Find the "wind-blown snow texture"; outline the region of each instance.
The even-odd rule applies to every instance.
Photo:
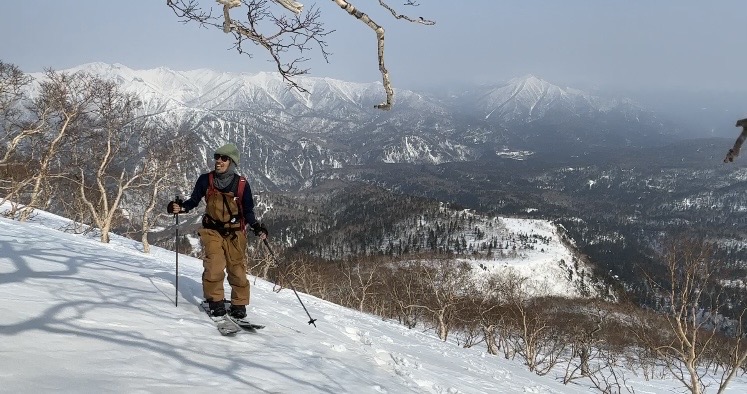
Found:
[[[453,343],[439,341],[432,332],[411,329],[301,294],[318,327],[308,326],[308,319],[291,291],[271,292],[271,284],[257,279],[252,289],[250,317],[269,326],[257,334],[244,333],[232,338],[220,336],[211,321],[199,310],[201,261],[180,255],[179,307],[174,306],[174,253],[156,248],[150,256],[140,252],[140,244],[114,235],[111,244],[102,244],[88,236],[57,231],[69,225],[65,219],[40,212],[29,225],[0,218],[0,323],[0,378],[3,392],[206,392],[240,390],[247,392],[300,393],[590,393],[587,385],[563,385],[551,375],[542,377],[530,373],[519,362],[488,355],[479,347],[464,349]],[[670,381],[647,382],[637,378],[630,381],[639,393],[680,392],[679,385]],[[733,384],[731,393],[747,390],[747,382],[742,377]]]

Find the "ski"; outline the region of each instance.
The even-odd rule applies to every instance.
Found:
[[[266,326],[257,324],[250,322],[247,318],[237,319],[232,317],[227,313],[226,317],[243,329],[247,331],[254,331],[262,329]],[[231,303],[227,300],[224,300],[224,308],[229,312]]]
[[[226,315],[222,316],[212,316],[207,302],[202,302],[201,306],[203,310],[214,323],[216,324],[217,328],[221,335],[226,336],[230,336],[234,335],[243,329]]]
[[[254,332],[265,327],[264,325],[256,324],[251,322],[246,319],[236,319],[227,314],[223,316],[211,316],[208,301],[204,301],[200,304],[203,310],[216,324],[221,335],[228,336],[234,335],[240,331],[244,330],[245,331]],[[230,306],[230,302],[226,302],[226,310],[228,310]]]
[[[228,315],[226,315],[227,318],[243,329],[249,331],[254,331],[265,328],[265,326],[259,324],[253,323],[245,319],[237,319],[232,317]]]

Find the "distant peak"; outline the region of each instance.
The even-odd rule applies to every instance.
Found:
[[[529,80],[531,79],[538,80],[542,81],[543,79],[533,74],[527,74],[518,78],[521,78],[519,79]]]
[[[72,67],[61,71],[72,72],[72,73],[81,71],[84,72],[97,74],[110,72],[112,70],[129,70],[128,68],[120,64],[110,64],[102,62],[91,62]]]
[[[76,68],[85,69],[105,69],[112,68],[112,65],[107,63],[101,62],[92,62],[88,63],[82,64],[76,67]]]
[[[511,84],[526,83],[539,84],[551,84],[541,78],[536,76],[533,74],[527,74],[522,76],[513,78],[509,80],[510,85]]]

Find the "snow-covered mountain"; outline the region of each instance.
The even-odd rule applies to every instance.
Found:
[[[451,106],[460,109],[462,114],[474,124],[480,126],[474,136],[475,140],[510,147],[510,151],[523,150],[541,152],[552,152],[567,151],[576,154],[592,149],[628,146],[658,145],[670,141],[681,133],[677,126],[660,118],[652,111],[644,108],[627,98],[607,98],[569,87],[560,87],[533,75],[528,75],[499,84],[479,86],[452,95]]]
[[[499,122],[515,121],[530,122],[550,116],[561,116],[570,114],[581,115],[597,112],[604,113],[619,109],[623,111],[633,112],[642,110],[628,101],[609,100],[603,99],[573,88],[562,88],[532,75],[512,79],[503,84],[485,87],[472,98],[475,102],[475,108],[485,113],[485,119],[499,119]]]
[[[152,115],[154,121],[167,122],[182,133],[190,133],[197,137],[198,145],[194,148],[196,173],[203,170],[205,161],[215,147],[228,141],[235,142],[243,153],[241,167],[263,189],[293,189],[321,171],[347,166],[380,162],[395,163],[438,163],[475,160],[483,155],[510,150],[555,150],[563,146],[585,149],[587,145],[645,144],[658,142],[657,135],[665,133],[664,126],[650,113],[625,101],[604,100],[574,89],[564,89],[530,75],[495,86],[484,86],[450,96],[428,95],[400,89],[396,93],[396,104],[391,111],[380,111],[373,107],[382,100],[381,83],[355,83],[326,78],[300,77],[297,81],[307,92],[294,91],[275,73],[227,73],[208,70],[176,71],[165,68],[134,70],[119,64],[90,63],[64,71],[71,72],[81,71],[118,82],[126,91],[136,94],[143,104],[142,113]]]

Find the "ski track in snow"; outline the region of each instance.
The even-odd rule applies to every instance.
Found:
[[[42,212],[28,225],[0,218],[0,295],[4,300],[0,307],[0,378],[3,392],[213,392],[217,389],[277,393],[589,393],[588,384],[563,385],[554,373],[542,377],[532,374],[519,361],[486,354],[483,347],[464,349],[451,341],[441,342],[431,330],[411,329],[303,294],[299,294],[318,326],[308,325],[308,318],[291,290],[273,293],[272,284],[252,277],[250,318],[268,326],[257,333],[242,332],[233,337],[223,337],[200,309],[202,261],[186,256],[180,256],[178,308],[174,306],[174,253],[156,247],[150,256],[140,253],[141,244],[115,235],[107,246],[85,235],[67,234],[53,229],[65,220]],[[680,387],[671,381],[632,381],[640,392],[672,392]],[[740,377],[733,385],[737,392],[747,387],[745,379]]]

